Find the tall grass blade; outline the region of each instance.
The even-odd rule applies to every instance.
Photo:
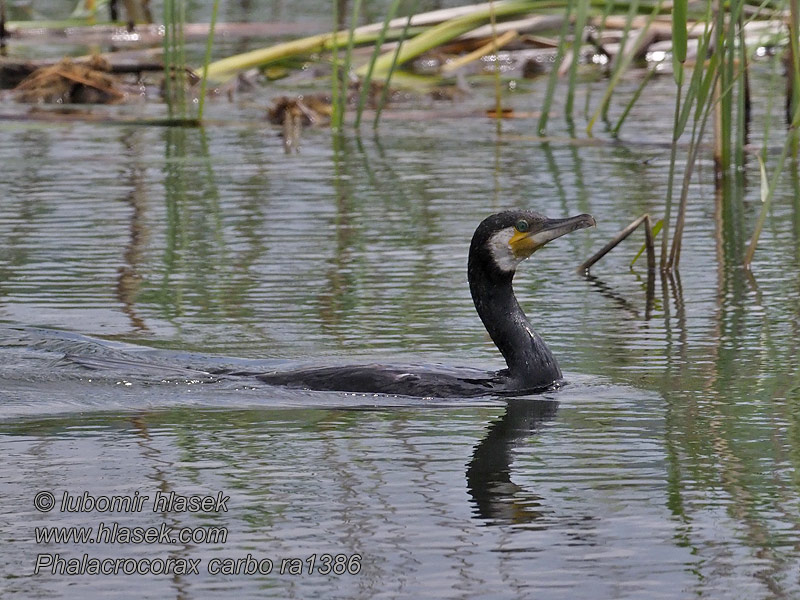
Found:
[[[630,0],[628,4],[628,11],[627,9],[625,24],[621,33],[620,45],[617,54],[613,59],[614,63],[612,71],[612,76],[614,75],[619,67],[621,59],[625,54],[630,37],[630,32],[634,17],[638,14],[639,0]]]
[[[698,40],[698,45],[695,63],[684,100],[683,107],[677,127],[678,132],[683,133],[693,108],[695,108],[696,121],[698,120],[703,108],[706,107],[706,101],[708,89],[704,75],[713,76],[715,72],[713,57],[709,64],[708,72],[706,68],[705,59],[711,34],[710,19],[705,20],[704,32]],[[707,14],[710,18],[710,10],[711,2],[707,4],[709,10]]]
[[[184,24],[186,19],[185,6],[185,0],[165,0],[163,7],[164,23],[164,99],[167,104],[169,118],[184,121],[188,121],[187,90],[187,69],[185,48]]]
[[[164,25],[164,98],[168,107],[169,118],[187,119],[186,87],[187,83],[186,69],[185,40],[183,27],[185,22],[185,0],[165,0],[163,5]]]
[[[603,12],[599,24],[595,33],[596,37],[599,41],[601,39],[606,28],[607,20],[614,10],[615,4],[615,0],[605,0]],[[585,120],[589,120],[589,109],[591,102],[592,87],[588,87],[586,91],[583,111]]]
[[[171,76],[172,65],[174,62],[172,51],[172,29],[171,24],[174,17],[172,10],[172,4],[170,0],[165,0],[163,7],[163,20],[164,24],[163,51],[164,77],[163,90],[163,96],[166,103],[169,118],[173,118],[173,107],[172,100],[174,83]]]
[[[185,49],[185,45],[184,26],[186,22],[186,0],[176,0],[178,8],[178,17],[176,22],[177,52],[178,59],[176,76],[178,92],[177,96],[179,104],[180,116],[184,119],[188,118],[187,101],[187,65]]]
[[[387,13],[380,32],[376,41],[374,47],[367,71],[361,82],[361,87],[354,126],[357,131],[360,127],[362,116],[370,90],[375,62],[379,56],[382,44],[383,44],[391,21],[397,12],[401,0],[393,0]]]
[[[682,240],[688,207],[688,195],[691,178],[711,109],[716,106],[713,102],[706,102],[708,89],[712,81],[716,82],[718,78],[717,61],[711,60],[706,70],[705,63],[705,53],[711,38],[712,31],[710,26],[711,2],[708,2],[704,30],[698,41],[697,55],[687,91],[683,98],[682,107],[676,114],[676,121],[674,125],[673,138],[674,143],[683,135],[689,118],[694,107],[695,119],[693,123],[690,141],[684,171],[678,210],[669,258],[664,262],[667,239],[667,230],[662,241],[662,255],[661,268],[667,270],[678,269]],[[676,48],[677,56],[673,56],[673,68],[682,71],[674,76],[679,96],[685,76],[683,72],[686,54],[685,49]],[[674,167],[670,173],[668,200],[671,205],[674,171]],[[665,219],[669,216],[669,207]]]
[[[502,96],[499,57],[499,47],[497,35],[495,8],[495,4],[494,0],[490,0],[490,11],[491,37],[492,53],[494,60],[495,113],[496,133],[499,137],[502,132]]]
[[[769,148],[768,143],[769,143],[774,106],[774,100],[777,94],[769,94],[767,98],[767,106],[766,106],[762,132],[762,146],[761,150],[762,156],[766,157]],[[780,56],[776,53],[771,60],[771,65],[769,82],[770,90],[778,89],[778,66],[780,62]]]
[[[643,253],[648,249],[648,242],[646,241],[641,247],[631,262],[629,266],[633,268],[635,264]],[[655,238],[661,230],[663,225],[663,220],[659,219],[652,227],[651,232],[652,239],[656,239]]]
[[[706,19],[704,32],[698,41],[697,59],[692,74],[689,86],[683,101],[681,113],[675,130],[680,137],[684,130],[694,104],[694,99],[699,95],[703,77],[705,62],[705,56],[710,34],[710,23]],[[684,78],[684,66],[687,54],[688,42],[688,28],[685,1],[683,7],[677,7],[678,13],[677,21],[683,21],[683,26],[678,26],[676,19],[676,5],[673,5],[673,30],[677,30],[679,39],[677,41],[673,32],[673,76],[680,91]],[[655,73],[657,66],[653,66],[647,73],[631,100],[625,108],[619,120],[612,130],[612,134],[617,136],[622,125],[632,107],[638,100],[646,84]],[[710,16],[711,1],[707,5],[708,15]]]
[[[800,34],[800,0],[789,0],[789,8],[790,12],[789,25],[789,65],[787,69],[787,76],[789,77],[790,85],[787,89],[787,121],[791,122],[791,116],[795,111],[800,102],[800,50],[799,46]]]
[[[668,265],[668,270],[677,269],[679,265],[683,234],[688,206],[688,200],[689,186],[705,129],[711,110],[711,106],[706,106],[701,121],[694,123],[684,172],[678,213]]]
[[[696,108],[694,118],[695,122],[699,120],[708,102],[716,102],[715,97],[718,96],[717,87],[717,82],[719,73],[720,53],[713,52],[709,60],[700,84],[697,89]]]
[[[355,32],[361,8],[361,0],[355,0],[352,10],[351,23],[348,33],[344,59],[340,64],[338,60],[338,45],[334,53],[332,80],[333,103],[331,121],[331,126],[334,131],[341,132],[343,128],[348,96]],[[338,14],[338,7],[336,12],[337,24],[346,16]],[[346,6],[346,2],[340,3],[334,0],[337,7]]]
[[[638,14],[639,6],[639,0],[632,0],[629,4],[624,27],[621,36],[619,47],[616,56],[612,59],[611,78],[613,80],[624,66],[623,58],[626,56],[630,38],[630,33],[632,26],[634,17]],[[610,96],[604,97],[601,103],[602,116],[606,120]]]
[[[180,61],[185,55],[180,51],[183,44],[181,16],[183,0],[165,0],[163,7],[163,16],[165,32],[164,37],[164,97],[167,104],[169,118],[185,118],[185,89],[182,85],[185,81],[185,62]]]
[[[219,0],[214,0],[212,7],[212,11],[209,28],[208,38],[206,44],[204,59],[199,97],[198,113],[197,117],[199,121],[203,119],[208,77],[208,69],[211,57],[215,30],[219,6]]]
[[[749,112],[748,63],[744,35],[743,16],[741,12],[737,24],[738,48],[738,71],[736,75],[738,83],[737,87],[736,138],[734,157],[735,164],[738,173],[743,172],[745,161],[745,153],[744,149],[747,142],[747,130],[749,126]]]
[[[333,42],[331,62],[332,66],[331,83],[331,128],[335,131],[339,131],[343,120],[341,96],[344,92],[341,89],[341,84],[339,58],[339,32],[333,34]],[[332,0],[334,7],[333,14],[335,26],[337,29],[342,18],[339,12],[340,3],[336,0]]]
[[[564,57],[566,44],[566,40],[569,29],[572,2],[569,2],[566,7],[565,14],[560,33],[555,59],[548,77],[547,86],[539,120],[537,126],[537,131],[540,136],[544,136],[546,133],[547,123],[557,82],[559,69]]]
[[[645,87],[651,79],[656,73],[656,68],[649,68],[647,71],[641,82],[631,99],[626,106],[616,124],[612,130],[612,135],[616,137],[619,133],[620,130],[630,111],[635,104],[637,102]]]
[[[573,39],[572,52],[572,58],[570,67],[566,102],[565,107],[565,116],[571,120],[573,115],[574,95],[581,49],[583,44],[585,28],[588,14],[589,0],[578,0]]]
[[[771,202],[785,162],[792,144],[791,136],[789,136],[786,141],[785,145],[771,180],[767,176],[765,164],[762,156],[758,156],[760,170],[761,186],[761,195],[762,207],[749,245],[744,260],[744,267],[749,270],[751,267],[754,255],[762,229],[771,206]]]
[[[720,81],[721,85],[720,90],[717,121],[719,125],[718,139],[719,175],[725,177],[729,175],[734,147],[733,142],[734,106],[733,90],[736,80],[736,30],[744,0],[732,0],[728,6],[729,12],[727,20],[723,10],[718,10],[717,22],[718,26],[718,50],[722,52],[720,67],[721,76]]]
[[[724,144],[723,140],[724,136],[723,109],[721,101],[722,96],[721,89],[721,77],[714,78],[714,85],[712,89],[711,101],[714,108],[714,128],[713,151],[713,157],[715,173],[715,180],[718,181],[723,177],[724,170],[723,166]]]
[[[672,11],[672,44],[673,66],[673,73],[676,83],[679,87],[682,85],[683,77],[683,66],[686,60],[687,55],[688,37],[687,16],[688,6],[688,0],[673,0]]]
[[[654,6],[638,36],[632,48],[622,53],[622,47],[620,50],[615,68],[600,104],[592,116],[587,126],[587,133],[591,135],[593,127],[597,119],[602,115],[606,119],[609,103],[614,91],[625,71],[632,61],[638,48],[647,33],[652,22],[661,9],[661,0],[659,0]]]
[[[800,103],[794,107],[789,133],[785,141],[783,149],[777,165],[774,171],[765,196],[764,189],[764,183],[767,179],[765,167],[761,169],[761,178],[762,208],[744,259],[744,265],[746,269],[750,269],[759,238],[776,188],[782,174],[784,164],[791,150],[797,147],[800,123]],[[764,164],[763,158],[759,155],[760,167]]]
[[[663,219],[663,231],[660,262],[660,268],[662,272],[666,270],[667,264],[668,248],[669,230],[671,215],[671,209],[675,170],[675,165],[677,157],[677,139],[675,135],[677,128],[681,107],[681,97],[678,92],[675,101],[673,139],[671,144],[667,194],[665,202],[665,213]]]
[[[391,80],[393,74],[398,64],[398,60],[415,12],[418,4],[418,0],[415,1],[407,20],[394,54],[394,59],[391,64],[385,80],[380,99],[376,108],[376,112],[373,124],[373,129],[377,129],[382,111],[388,98]]]

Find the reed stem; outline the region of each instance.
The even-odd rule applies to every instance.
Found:
[[[211,57],[219,5],[219,0],[214,0],[212,7],[212,12],[209,27],[209,31],[205,51],[201,83],[199,96],[198,115],[198,121],[203,119],[207,85],[208,79],[208,69]]]

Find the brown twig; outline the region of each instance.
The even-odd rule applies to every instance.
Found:
[[[591,267],[625,239],[644,222],[645,228],[648,270],[655,270],[655,250],[650,218],[648,214],[645,214],[635,220],[621,231],[608,243],[599,251],[583,263],[577,268],[577,272],[584,274],[588,274]]]

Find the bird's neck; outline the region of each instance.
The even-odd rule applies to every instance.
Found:
[[[491,268],[483,260],[470,261],[468,272],[471,293],[478,313],[491,338],[504,357],[508,366],[508,374],[514,385],[524,389],[546,387],[561,378],[561,372],[554,357],[541,338],[533,329],[525,314],[517,301],[513,291],[512,282],[514,273]]]

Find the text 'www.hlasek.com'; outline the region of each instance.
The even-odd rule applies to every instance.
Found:
[[[87,551],[77,556],[56,552],[38,552],[32,569],[35,574],[66,575],[236,575],[357,575],[361,570],[361,555],[356,553],[312,553],[301,556],[267,557],[249,552],[243,556],[223,556],[208,558],[193,558],[171,550],[168,556],[94,556]],[[173,545],[187,550],[200,545],[222,545],[228,542],[228,527],[212,525],[181,527],[164,522],[148,526],[129,526],[115,520],[98,518],[95,524],[76,526],[43,525],[34,527],[35,544],[44,546],[63,545],[71,546],[106,545],[123,548],[127,545]],[[176,513],[202,513],[209,515],[227,513],[230,497],[222,492],[209,495],[181,495],[174,492],[157,491],[151,494],[143,494],[137,491],[129,495],[94,495],[86,491],[79,493],[61,492],[57,494],[44,490],[36,493],[33,499],[34,508],[41,513],[89,513],[126,515],[148,513],[164,516]]]

